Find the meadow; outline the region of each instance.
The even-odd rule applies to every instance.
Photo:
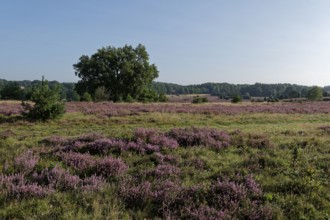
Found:
[[[66,102],[66,113],[63,118],[55,121],[41,122],[29,121],[20,115],[22,110],[19,102],[0,102],[0,219],[330,219],[330,102],[274,103],[209,103],[196,105],[188,103],[163,103],[151,104],[131,103],[89,102]]]

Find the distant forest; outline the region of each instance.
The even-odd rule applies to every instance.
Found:
[[[256,83],[252,85],[244,84],[214,83],[208,83],[184,86],[176,84],[159,82],[153,82],[152,86],[155,91],[160,94],[172,95],[189,94],[209,94],[223,98],[230,98],[236,95],[239,95],[246,99],[253,97],[270,97],[282,99],[305,97],[308,91],[311,87],[307,86],[292,84],[268,84]],[[0,78],[0,99],[27,99],[33,87],[40,83],[40,80],[36,80],[32,81],[28,80],[18,81],[8,81]],[[79,101],[80,98],[77,92],[74,91],[75,83],[60,83],[56,81],[49,81],[50,87],[57,85],[61,85],[61,93],[62,99],[65,99],[69,101]],[[323,88],[324,96],[330,96],[330,86],[326,86]],[[14,93],[14,98],[12,96]]]
[[[252,85],[244,84],[239,85],[234,84],[224,83],[207,83],[195,85],[191,85],[185,86],[175,84],[158,82],[154,82],[153,85],[154,89],[159,93],[180,95],[181,94],[209,94],[223,98],[230,98],[236,95],[239,95],[247,99],[251,97],[270,97],[282,99],[292,98],[296,98],[305,97],[308,91],[312,87],[293,84],[268,84],[256,83]],[[324,92],[324,96],[329,95],[330,91],[330,85],[323,88]]]

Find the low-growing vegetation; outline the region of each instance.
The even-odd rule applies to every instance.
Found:
[[[117,104],[105,102],[93,103],[66,103],[67,113],[58,121],[38,122],[28,121],[20,116],[21,110],[20,103],[4,102],[0,106],[0,219],[187,219],[328,219],[330,212],[329,178],[330,156],[328,147],[330,143],[329,128],[329,102],[282,103],[204,104],[199,105],[187,104]]]

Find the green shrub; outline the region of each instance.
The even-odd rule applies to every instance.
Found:
[[[85,92],[81,98],[80,100],[83,101],[89,102],[93,101],[92,96],[87,92]]]
[[[95,91],[94,96],[94,101],[97,102],[107,101],[108,100],[108,96],[106,88],[104,86],[100,86],[102,87],[98,87]]]
[[[167,102],[168,100],[167,96],[165,94],[161,93],[160,95],[159,93],[158,100],[160,102]]]
[[[233,103],[238,103],[242,101],[242,97],[240,95],[237,95],[233,96],[233,97],[231,101]]]
[[[22,105],[25,110],[23,114],[29,118],[36,120],[40,120],[44,121],[61,117],[65,112],[65,106],[63,101],[61,101],[60,94],[60,87],[56,85],[53,89],[48,86],[48,81],[45,81],[43,77],[40,84],[33,88],[31,96],[31,101],[35,103],[32,106],[30,103],[22,102]]]
[[[197,104],[200,103],[204,103],[208,102],[208,101],[207,97],[194,96],[192,102],[193,103]]]
[[[125,102],[127,102],[131,103],[135,101],[133,97],[132,97],[129,93],[125,99]]]

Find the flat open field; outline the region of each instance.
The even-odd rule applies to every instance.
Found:
[[[167,219],[329,219],[330,212],[330,102],[276,103],[245,103],[241,104],[215,103],[194,105],[185,103],[156,104],[66,103],[67,113],[58,121],[40,122],[28,121],[19,115],[22,110],[19,102],[0,102],[0,219]]]

